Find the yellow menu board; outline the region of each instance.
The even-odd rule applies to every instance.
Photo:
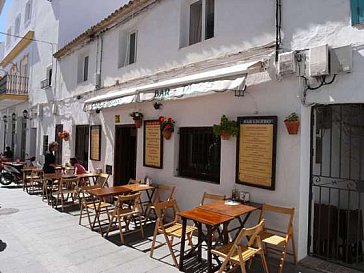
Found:
[[[277,117],[273,116],[274,117],[244,117],[238,118],[239,127],[238,154],[237,182],[248,185],[274,190],[275,186],[275,159],[276,139]]]
[[[100,161],[101,159],[101,153],[100,155],[101,147],[101,125],[92,125],[90,131],[90,158],[91,160]]]
[[[143,159],[144,166],[156,168],[162,168],[163,162],[163,147],[161,131],[160,124],[159,120],[153,120],[149,121],[144,121],[144,161]]]

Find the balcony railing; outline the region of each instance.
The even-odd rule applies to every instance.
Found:
[[[9,74],[4,76],[4,77],[0,79],[0,94],[4,94],[23,95],[27,95],[28,93],[28,82],[29,78],[27,77],[16,75],[9,75]]]

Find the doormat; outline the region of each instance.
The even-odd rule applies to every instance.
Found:
[[[352,269],[336,264],[321,260],[317,258],[311,257],[307,257],[300,261],[300,264],[306,267],[312,269],[320,271],[318,272],[331,273],[361,273],[361,271],[356,270]]]
[[[0,208],[0,216],[3,215],[7,215],[16,213],[20,210],[19,209],[13,208]]]

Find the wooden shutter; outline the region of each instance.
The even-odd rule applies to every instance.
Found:
[[[352,25],[355,25],[364,22],[364,0],[351,0],[351,11]]]

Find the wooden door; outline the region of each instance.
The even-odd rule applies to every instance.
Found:
[[[80,163],[87,169],[88,169],[88,165],[89,147],[89,125],[77,125],[76,127],[76,131],[75,152],[75,156]]]

